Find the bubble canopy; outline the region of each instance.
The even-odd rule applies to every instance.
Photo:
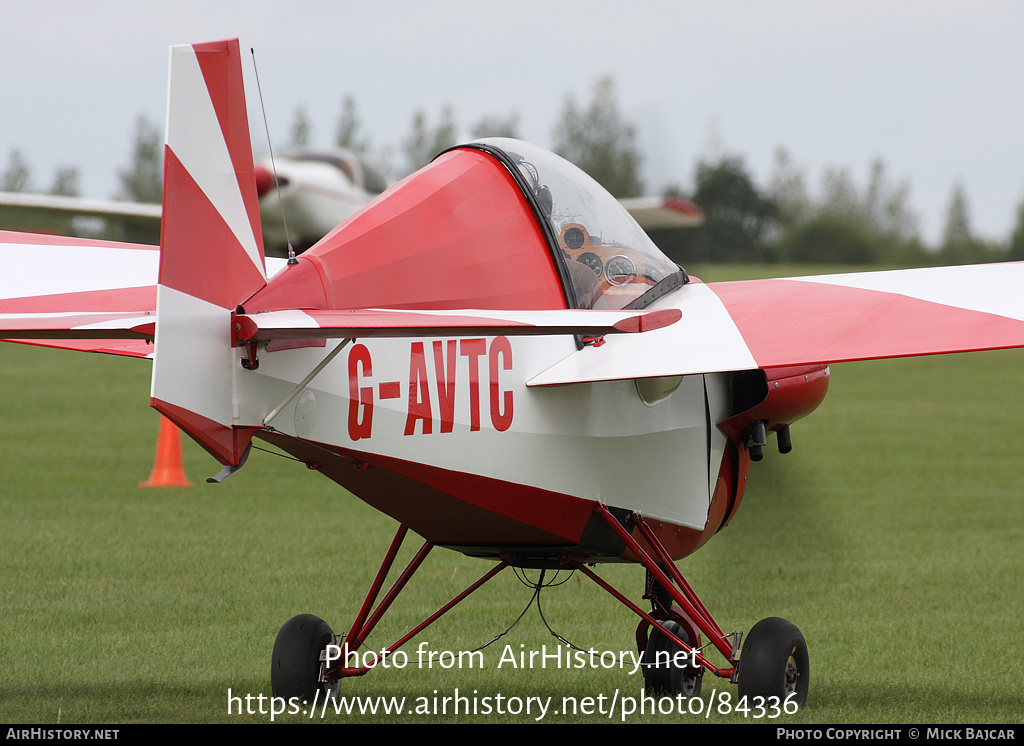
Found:
[[[642,308],[665,293],[689,281],[685,272],[662,253],[623,206],[595,180],[579,168],[551,152],[519,140],[504,138],[486,138],[458,147],[479,149],[498,159],[510,170],[532,207],[550,244],[570,305],[580,308],[609,309]]]

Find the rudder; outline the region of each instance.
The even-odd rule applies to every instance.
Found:
[[[238,40],[171,47],[155,357],[150,403],[225,464],[238,464],[251,435],[235,430],[234,377],[238,362],[231,335],[231,313],[267,281]]]

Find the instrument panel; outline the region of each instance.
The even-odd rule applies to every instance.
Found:
[[[591,270],[601,285],[601,295],[613,296],[626,294],[626,286],[641,283],[645,285],[652,284],[647,278],[647,257],[643,252],[612,242],[605,242],[589,233],[585,226],[577,223],[570,223],[563,226],[560,232],[560,243],[568,261],[577,262]],[[609,297],[608,307],[616,307],[616,303]],[[628,295],[636,296],[636,288],[630,288]]]

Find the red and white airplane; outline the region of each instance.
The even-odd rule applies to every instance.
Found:
[[[242,467],[254,438],[274,444],[400,522],[395,539],[347,634],[337,637],[325,621],[303,614],[284,624],[273,651],[274,696],[311,698],[373,665],[350,665],[345,652],[357,651],[431,547],[437,545],[493,561],[481,578],[390,647],[394,650],[507,566],[578,569],[638,615],[637,641],[650,691],[698,693],[704,674],[734,680],[742,695],[803,704],[809,683],[808,646],[792,622],[765,618],[741,639],[725,633],[687,583],[674,562],[696,551],[732,518],[770,431],[788,451],[790,424],[814,410],[826,395],[831,362],[1024,346],[1024,263],[704,284],[665,258],[616,201],[580,170],[551,153],[519,141],[492,138],[452,148],[348,219],[297,260],[265,260],[238,45],[228,41],[172,48],[161,248],[1,233],[0,337],[38,344],[153,358],[151,402],[224,465],[218,481]],[[645,609],[606,583],[591,566],[625,560],[646,567]],[[423,547],[389,593],[381,586],[409,529],[424,538]],[[655,661],[658,653],[686,652],[684,664]],[[343,655],[326,655],[335,642]]]

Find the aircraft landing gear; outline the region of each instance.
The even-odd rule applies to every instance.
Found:
[[[659,630],[655,629],[650,636],[644,649],[644,675],[646,691],[655,696],[698,696],[701,691],[703,671],[699,666],[681,662],[690,658],[685,651]],[[697,643],[691,638],[680,624],[674,621],[668,621],[664,623],[668,631],[693,646]]]
[[[749,707],[780,708],[789,715],[806,702],[809,682],[808,652],[805,640],[795,625],[781,618],[766,618],[753,627],[740,647],[741,633],[724,633],[685,579],[643,516],[631,515],[625,525],[601,504],[594,507],[623,540],[631,553],[648,572],[647,598],[653,599],[653,611],[645,611],[598,576],[582,557],[570,563],[642,619],[636,630],[637,649],[642,658],[645,687],[652,696],[695,697],[701,694],[703,677],[707,673],[739,685],[739,700],[745,697]],[[343,678],[365,675],[385,656],[392,653],[510,565],[507,557],[383,651],[359,651],[365,640],[433,547],[426,541],[382,598],[378,599],[408,529],[401,524],[348,634],[339,639],[325,621],[308,613],[291,618],[281,629],[274,646],[271,676],[273,697],[312,703],[336,696]],[[710,662],[708,655],[716,649],[725,660],[725,665]],[[631,534],[635,529],[646,544],[642,546]]]
[[[330,687],[321,682],[321,655],[329,645],[335,643],[335,636],[327,622],[311,614],[302,614],[289,619],[282,627],[277,636],[273,651],[271,677],[273,697],[308,702],[323,701],[324,696],[330,693]]]
[[[751,629],[744,642],[738,672],[738,688],[740,697],[777,697],[780,702],[790,702],[802,707],[807,698],[809,681],[809,662],[807,645],[799,629],[789,621],[776,617],[761,620]]]
[[[643,517],[634,513],[624,525],[605,506],[598,504],[595,508],[648,573],[648,591],[645,597],[655,600],[652,613],[642,610],[583,565],[577,568],[643,619],[637,629],[637,643],[645,663],[645,684],[651,694],[670,695],[698,695],[705,671],[738,684],[740,701],[745,697],[749,706],[755,706],[757,697],[765,707],[777,706],[789,713],[806,703],[809,681],[809,661],[806,643],[798,628],[789,621],[775,617],[762,620],[751,629],[740,650],[740,632],[728,634],[722,630],[681,574],[668,552]],[[709,661],[700,642],[702,635],[726,660],[726,666],[716,666]],[[653,665],[659,652],[670,657],[683,653],[676,659],[677,665]],[[635,530],[643,540],[645,547],[632,535]]]
[[[428,541],[424,543],[382,598],[377,599],[409,530],[403,523],[398,528],[383,561],[347,635],[336,637],[327,622],[309,614],[293,617],[281,628],[274,646],[271,677],[273,697],[294,698],[312,703],[339,694],[342,679],[366,674],[385,656],[389,655],[506,568],[508,564],[501,562],[490,569],[476,581],[389,647],[379,651],[360,651],[366,639],[427,556],[433,546]]]

